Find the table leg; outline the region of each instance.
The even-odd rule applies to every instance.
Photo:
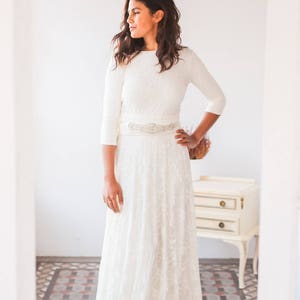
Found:
[[[253,259],[253,272],[256,276],[258,273],[257,269],[258,267],[258,257],[259,241],[259,236],[257,235],[255,235],[256,240],[255,253]]]
[[[240,257],[239,260],[239,288],[242,289],[245,287],[244,280],[244,274],[247,260],[248,254],[248,241],[244,241],[226,240],[222,240],[224,241],[232,244],[236,246],[239,250]]]

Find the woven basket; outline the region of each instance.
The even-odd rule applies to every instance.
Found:
[[[201,159],[206,155],[210,148],[211,142],[209,138],[205,136],[203,138],[195,148],[189,149],[189,156],[191,160],[200,159]]]

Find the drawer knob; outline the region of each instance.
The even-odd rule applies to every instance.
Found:
[[[219,202],[219,204],[221,207],[225,207],[226,203],[226,202],[222,200],[222,201]]]
[[[220,228],[224,228],[225,226],[223,222],[220,222],[219,225]]]

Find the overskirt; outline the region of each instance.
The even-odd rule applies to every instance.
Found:
[[[201,285],[197,252],[197,244],[194,201],[190,161],[187,147],[177,143],[175,137],[175,130],[181,126],[178,121],[176,126],[172,129],[151,133],[134,130],[128,130],[128,122],[121,126],[118,138],[118,143],[115,154],[115,175],[122,189],[124,203],[120,213],[116,213],[107,207],[105,229],[99,270],[96,300],[198,300],[202,299]]]

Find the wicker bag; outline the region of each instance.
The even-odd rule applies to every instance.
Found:
[[[189,147],[189,156],[191,160],[198,159],[202,159],[206,154],[209,150],[211,143],[210,139],[206,136],[205,135],[196,147],[191,149]]]

